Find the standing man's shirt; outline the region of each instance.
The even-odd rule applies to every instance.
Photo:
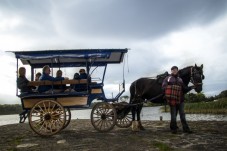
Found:
[[[177,87],[172,87],[172,90],[169,91],[173,91],[171,92],[175,93],[173,92],[175,88],[177,88],[178,85],[181,89],[180,91],[181,91],[179,95],[180,99],[179,101],[182,102],[184,102],[184,94],[190,91],[192,88],[185,86],[185,84],[184,84],[182,79],[178,76],[171,75],[167,77],[166,77],[163,82],[162,85],[163,91],[164,89],[166,94],[167,92],[166,90],[167,86],[171,85],[169,86],[175,86]],[[174,104],[179,100],[166,100],[170,102],[172,101],[172,104]],[[174,92],[177,93],[177,92],[178,91]]]

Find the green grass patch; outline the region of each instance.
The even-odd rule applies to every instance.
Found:
[[[206,102],[190,103],[185,103],[185,113],[194,114],[227,114],[227,98],[222,98],[217,101],[215,102]],[[164,107],[163,107],[161,109],[164,113],[165,109]],[[167,112],[169,112],[169,107],[167,107]]]
[[[173,151],[173,149],[166,144],[165,144],[161,142],[154,142],[154,144],[153,145],[159,149],[161,151]]]

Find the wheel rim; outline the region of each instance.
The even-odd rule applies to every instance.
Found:
[[[64,123],[63,129],[65,129],[69,124],[71,120],[71,113],[70,108],[65,108],[66,120],[65,125]]]
[[[55,134],[61,130],[65,124],[66,118],[66,116],[65,111],[61,104],[55,101],[49,100],[44,100],[39,102],[34,105],[30,112],[29,119],[29,124],[33,131],[40,135],[47,136]]]
[[[116,123],[116,111],[112,104],[107,103],[103,102],[99,103],[97,103],[93,108],[91,112],[91,122],[94,127],[94,128],[100,132],[107,132],[113,129]]]

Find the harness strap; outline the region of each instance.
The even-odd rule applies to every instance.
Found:
[[[160,95],[159,93],[159,95],[145,101],[143,102],[151,102],[156,99],[164,95],[162,92]]]

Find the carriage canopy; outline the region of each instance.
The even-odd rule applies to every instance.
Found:
[[[127,48],[123,49],[80,49],[60,50],[49,50],[29,51],[14,51],[16,58],[21,60],[21,62],[25,65],[29,65],[34,68],[40,68],[44,66],[45,65],[50,65],[53,67],[69,67],[82,66],[86,66],[88,62],[89,64],[93,66],[103,66],[109,64],[115,64],[120,63],[123,61],[124,55],[129,50]]]

